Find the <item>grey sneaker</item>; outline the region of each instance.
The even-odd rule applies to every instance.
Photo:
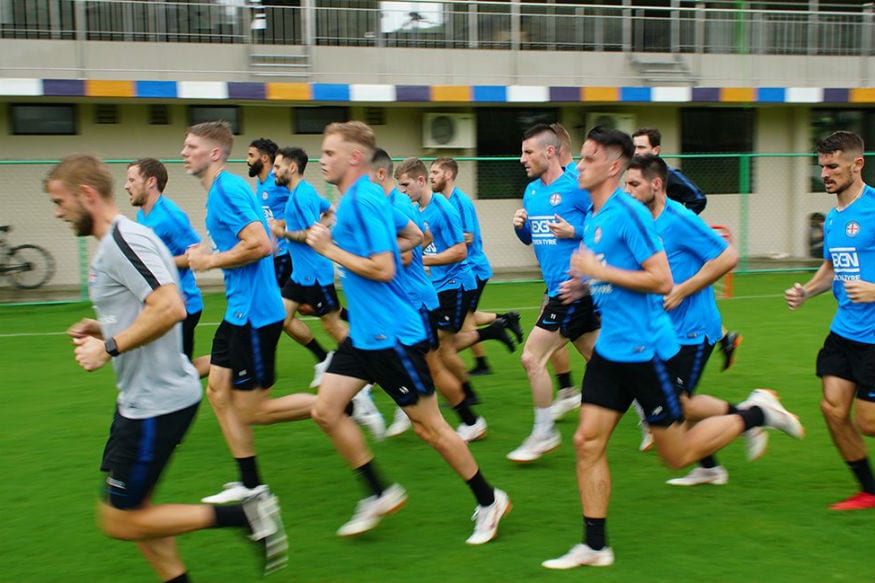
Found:
[[[510,460],[519,463],[527,463],[537,460],[545,454],[553,451],[559,448],[561,444],[561,435],[555,428],[547,434],[532,434],[516,449],[505,456]]]
[[[670,485],[681,486],[691,486],[704,484],[725,485],[728,481],[728,472],[721,466],[716,466],[712,468],[707,468],[699,466],[692,470],[685,476],[668,480],[666,483]]]
[[[394,483],[379,496],[373,496],[360,500],[352,518],[338,529],[337,534],[342,537],[355,536],[362,534],[376,527],[383,517],[399,510],[407,501],[407,494],[403,487]]]
[[[564,570],[574,568],[581,566],[611,566],[614,562],[614,555],[612,550],[609,546],[599,550],[594,550],[586,545],[581,543],[571,548],[569,552],[560,557],[542,562],[542,566],[549,569],[555,569]]]
[[[488,427],[484,417],[477,417],[473,425],[460,424],[456,430],[456,432],[464,441],[469,442],[476,441],[484,438],[486,435]]]
[[[261,485],[254,489],[256,493],[243,501],[242,506],[252,532],[250,539],[256,542],[263,544],[265,553],[264,566],[264,574],[268,575],[285,567],[287,563],[288,542],[277,497],[270,493],[267,485]]]

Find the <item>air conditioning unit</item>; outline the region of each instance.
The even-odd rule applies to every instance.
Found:
[[[587,132],[596,126],[601,126],[619,130],[625,132],[631,136],[638,128],[636,124],[636,117],[634,114],[616,113],[604,113],[592,112],[587,114],[586,121],[586,126]]]
[[[474,114],[462,113],[426,113],[423,117],[423,148],[474,148],[476,144],[476,134]]]

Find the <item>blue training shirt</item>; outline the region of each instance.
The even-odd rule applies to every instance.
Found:
[[[256,195],[262,207],[265,219],[281,220],[285,215],[287,201],[290,195],[289,189],[285,186],[277,185],[275,181],[275,173],[271,170],[263,183],[257,176],[256,179]],[[288,245],[289,241],[285,239],[281,239],[277,241],[277,255],[281,255],[287,253],[289,249]],[[269,229],[267,234],[271,235]]]
[[[601,330],[594,348],[606,359],[621,362],[646,362],[657,356],[665,360],[679,350],[669,318],[662,307],[662,295],[634,291],[591,278],[589,282],[592,295],[601,315]],[[584,243],[602,263],[624,270],[641,270],[642,263],[663,250],[652,216],[644,205],[618,188],[596,214],[588,214],[584,229]]]
[[[321,215],[330,209],[331,205],[330,201],[320,196],[314,187],[302,179],[288,197],[284,213],[287,231],[298,231],[303,230],[320,221]],[[329,285],[334,283],[334,266],[332,261],[321,255],[305,242],[299,242],[286,239],[288,248],[294,267],[291,277],[292,281],[300,285],[312,286],[317,285]]]
[[[366,174],[354,182],[340,200],[337,210],[337,222],[332,232],[335,243],[347,252],[363,257],[389,252],[394,256],[396,275],[390,282],[382,282],[363,277],[341,266],[339,270],[343,283],[350,319],[350,338],[354,347],[366,350],[379,350],[393,347],[399,344],[412,345],[425,340],[426,334],[423,322],[411,304],[399,277],[402,267],[396,236],[397,224],[392,206],[380,187],[370,182]]]
[[[223,269],[226,296],[228,303],[224,318],[229,323],[240,326],[247,324],[259,328],[285,319],[285,310],[279,288],[276,284],[276,277],[272,258],[268,256],[249,264],[234,268]],[[259,222],[268,233],[263,212],[248,183],[242,178],[223,170],[218,174],[209,191],[206,204],[206,226],[215,250],[222,252],[228,251],[238,243],[238,234],[251,223]]]
[[[486,280],[492,277],[493,273],[490,263],[483,249],[483,244],[480,226],[474,203],[465,193],[457,188],[454,188],[448,200],[460,215],[463,233],[471,233],[472,241],[467,247],[468,254],[467,259],[476,278],[480,280]]]
[[[531,182],[526,188],[523,198],[523,206],[528,216],[525,226],[517,231],[517,235],[523,242],[532,244],[547,288],[547,296],[554,297],[558,295],[560,283],[569,279],[568,272],[571,254],[578,248],[586,214],[592,205],[587,191],[580,189],[574,176],[566,172],[550,184],[545,185],[540,179]],[[548,223],[554,222],[557,214],[574,226],[577,237],[567,239],[557,239],[548,228]]]
[[[412,249],[412,260],[403,270],[404,277],[402,283],[414,307],[418,309],[424,305],[428,311],[436,309],[439,305],[437,294],[424,268],[422,259],[423,253],[422,246],[418,245]],[[388,195],[390,203],[425,233],[426,228],[420,212],[407,196],[394,189]]]
[[[423,251],[424,255],[434,255],[442,252],[453,246],[464,242],[460,216],[443,195],[439,193],[433,195],[428,205],[420,208],[424,225],[432,234],[433,240]],[[433,265],[429,266],[431,280],[434,287],[438,292],[451,289],[457,289],[472,290],[476,289],[476,282],[469,263],[466,258],[461,261],[445,265]]]
[[[827,215],[824,227],[824,259],[832,262],[834,273],[832,291],[838,303],[838,308],[830,327],[832,332],[847,339],[868,344],[875,344],[875,303],[852,303],[845,292],[844,281],[861,280],[875,283],[875,189],[867,185],[860,197],[842,210],[832,209]]]
[[[173,257],[184,255],[188,247],[201,243],[200,237],[193,228],[187,215],[171,200],[161,195],[156,201],[148,215],[145,214],[142,208],[137,211],[136,222],[151,228],[161,240],[169,249]],[[202,311],[204,306],[200,290],[197,285],[194,274],[189,268],[179,268],[180,286],[188,314],[192,314]]]
[[[718,257],[728,246],[727,242],[698,216],[679,202],[667,198],[665,208],[656,220],[656,228],[665,248],[675,284],[684,282],[697,273],[705,263]],[[675,308],[668,312],[676,333],[678,342],[682,345],[699,344],[704,341],[711,345],[722,337],[722,324],[712,285],[687,297]]]

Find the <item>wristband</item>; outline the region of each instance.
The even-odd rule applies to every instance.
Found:
[[[105,351],[112,357],[117,357],[120,353],[117,346],[115,339],[112,337],[104,341],[106,342],[104,343],[105,347]]]

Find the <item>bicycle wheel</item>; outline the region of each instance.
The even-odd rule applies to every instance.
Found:
[[[16,287],[24,289],[34,289],[43,285],[53,276],[55,267],[54,260],[50,253],[45,249],[36,245],[26,244],[15,247],[11,250],[7,266],[7,277]]]

